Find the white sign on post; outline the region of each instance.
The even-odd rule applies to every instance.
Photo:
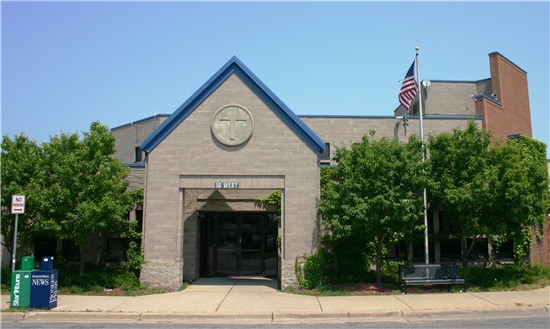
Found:
[[[11,213],[14,214],[24,214],[25,210],[25,196],[23,195],[12,195]]]

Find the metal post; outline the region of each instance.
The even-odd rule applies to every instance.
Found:
[[[12,272],[14,272],[15,271],[16,257],[17,237],[18,223],[18,214],[16,214],[15,221],[14,231],[13,246],[12,265]]]
[[[418,54],[420,48],[416,46],[416,55],[415,57],[417,73],[417,77],[419,85],[418,87],[419,97],[419,106],[420,128],[420,135],[422,143],[422,162],[425,163],[426,159],[425,153],[424,138],[423,115],[422,93],[422,89],[420,77],[420,72]],[[429,252],[428,229],[427,206],[427,193],[426,188],[424,188],[423,195],[424,219],[424,232],[425,254],[425,264],[429,264]]]

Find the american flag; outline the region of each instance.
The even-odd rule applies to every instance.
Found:
[[[399,95],[399,100],[400,104],[404,106],[409,113],[411,103],[417,94],[418,88],[414,75],[414,67],[415,63],[414,60],[406,74],[401,87]]]

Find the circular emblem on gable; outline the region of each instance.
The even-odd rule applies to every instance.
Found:
[[[214,136],[220,143],[229,146],[235,146],[240,145],[249,140],[253,132],[254,125],[252,116],[248,110],[240,105],[231,104],[224,106],[217,111],[214,116],[211,123],[211,129]]]

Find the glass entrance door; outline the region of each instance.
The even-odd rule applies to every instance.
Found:
[[[262,234],[264,221],[263,216],[259,218],[257,215],[249,214],[243,214],[240,218],[240,255],[239,263],[240,275],[248,276],[257,275],[262,275],[263,273],[262,267],[263,257],[263,246],[265,243],[265,234]]]
[[[277,277],[277,216],[273,213],[251,213],[207,213],[206,218],[201,219],[201,276],[224,276],[228,275],[243,276],[258,276]]]
[[[214,226],[216,230],[216,242],[215,246],[216,252],[214,259],[215,261],[217,274],[222,275],[231,275],[237,272],[237,256],[238,238],[237,234],[238,230],[238,223],[237,218],[224,216],[220,218]]]

